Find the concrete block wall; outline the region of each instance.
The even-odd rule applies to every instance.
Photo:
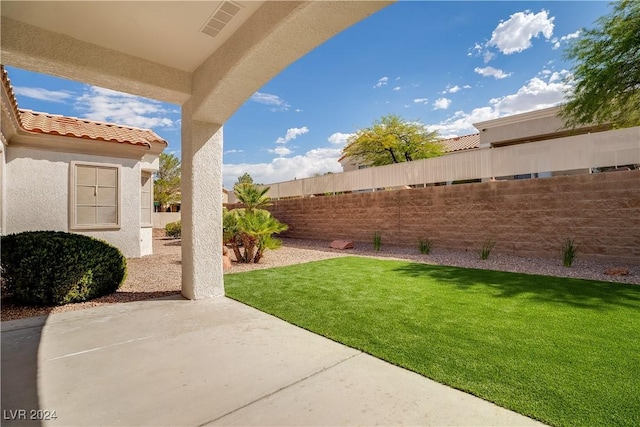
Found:
[[[579,245],[579,257],[636,264],[640,264],[640,170],[538,179],[503,181],[332,196],[324,196],[276,201],[270,209],[279,220],[290,226],[284,237],[327,240],[346,239],[371,244],[376,231],[381,233],[383,243],[418,247],[419,240],[427,238],[433,241],[435,251],[438,247],[476,251],[489,239],[496,242],[494,252],[543,257],[560,257],[560,248],[566,238],[575,238]]]

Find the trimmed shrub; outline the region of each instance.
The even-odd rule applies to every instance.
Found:
[[[35,231],[2,236],[0,244],[1,267],[6,292],[14,297],[17,302],[29,305],[59,305],[85,301],[115,292],[126,279],[126,260],[120,250],[103,241],[88,236],[63,232],[45,231]]]
[[[175,221],[177,222],[172,222],[167,224],[165,227],[165,233],[167,237],[174,238],[181,238],[181,221]]]

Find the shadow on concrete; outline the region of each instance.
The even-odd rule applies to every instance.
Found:
[[[482,286],[491,289],[494,296],[498,298],[509,298],[520,295],[527,294],[535,301],[563,304],[586,309],[605,310],[612,306],[618,306],[636,308],[640,302],[640,286],[620,283],[589,281],[587,280],[505,272],[499,271],[438,266],[416,263],[406,263],[394,270],[409,276],[436,279],[440,284],[454,286],[461,289],[469,289]]]
[[[1,367],[2,371],[1,392],[2,426],[38,426],[42,425],[39,411],[40,407],[38,395],[38,351],[40,344],[42,331],[48,315],[33,318],[2,322],[1,343]]]

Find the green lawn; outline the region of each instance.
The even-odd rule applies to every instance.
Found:
[[[307,329],[438,381],[473,394],[549,424],[561,426],[640,426],[640,286],[429,265],[407,262],[348,257],[285,267],[234,274],[225,276],[226,295]]]

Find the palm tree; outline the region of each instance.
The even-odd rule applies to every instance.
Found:
[[[265,249],[275,249],[281,246],[280,241],[272,237],[273,234],[282,232],[288,229],[287,225],[280,222],[275,218],[266,210],[259,209],[251,211],[246,210],[238,216],[238,223],[243,235],[242,239],[245,252],[244,255],[246,262],[251,262],[258,263],[263,256]]]
[[[250,211],[246,209],[237,209],[230,211],[224,210],[223,223],[223,235],[224,243],[230,245],[235,254],[237,262],[246,263],[258,263],[264,255],[264,251],[268,249],[278,249],[282,243],[271,235],[287,230],[288,226],[280,222],[272,216],[270,212],[262,209],[255,209]]]
[[[264,208],[272,205],[269,198],[266,194],[269,190],[270,187],[260,187],[254,184],[243,183],[245,184],[237,184],[234,188],[234,193],[236,197],[244,206],[247,211],[251,211]]]

